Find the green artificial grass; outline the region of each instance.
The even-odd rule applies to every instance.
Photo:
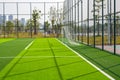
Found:
[[[0,37],[0,44],[4,42],[10,41],[15,39],[8,38],[6,39],[7,38],[2,39],[4,38],[1,39]]]
[[[104,71],[108,73],[108,74],[112,76],[117,80],[119,80],[120,78],[120,56],[114,55],[108,52],[100,50],[100,49],[93,48],[89,46],[83,44],[77,45],[70,44],[67,40],[66,38],[65,40],[63,40],[66,44],[77,52],[81,55],[83,56],[88,60],[93,63]]]
[[[0,70],[2,70],[9,62],[23,50],[24,50],[24,48],[34,39],[13,39],[15,40],[10,39],[6,40],[8,39],[3,39],[3,41],[1,42],[6,41],[7,41],[7,42],[1,43],[0,46]]]
[[[104,80],[109,80],[106,76],[101,73],[96,69],[89,64],[84,60],[77,55],[62,44],[55,39],[53,38],[42,38],[40,39],[35,39],[33,43],[28,49],[24,50],[18,55],[17,54],[16,58],[11,61],[0,73],[0,79],[3,80]],[[17,58],[18,57],[20,58]]]

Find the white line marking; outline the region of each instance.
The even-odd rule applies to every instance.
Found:
[[[40,51],[45,50],[50,50],[50,48],[33,48],[28,50],[42,50]]]
[[[23,56],[18,56],[16,57],[13,56],[9,57],[0,57],[1,58],[5,59],[3,58],[7,59],[5,58],[22,58],[20,57],[25,58],[55,58],[53,57],[58,58],[76,58],[80,56],[27,56],[21,57]]]
[[[84,60],[95,68],[107,77],[111,80],[116,80],[114,78],[109,75],[105,72],[103,71],[92,63],[86,59],[77,52],[72,49],[68,46],[62,42],[60,40],[56,39],[57,40],[65,46],[75,53]]]
[[[34,41],[32,41],[29,45],[25,47],[25,51],[26,50],[32,45]]]

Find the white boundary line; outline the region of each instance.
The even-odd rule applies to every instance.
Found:
[[[25,51],[26,50],[33,44],[34,40],[29,44],[27,44],[29,45],[25,47]]]
[[[80,56],[26,56],[21,58],[54,58],[54,57],[57,58],[76,58]],[[10,56],[12,57],[0,57],[1,58],[5,59],[4,58],[6,59],[7,58],[20,58],[22,57],[20,56],[16,57],[12,56],[14,57]]]
[[[95,68],[107,77],[111,80],[116,80],[114,78],[109,75],[105,72],[103,71],[92,63],[86,59],[77,52],[72,49],[68,46],[62,42],[60,40],[56,39],[57,40],[65,46],[75,53],[84,60]]]

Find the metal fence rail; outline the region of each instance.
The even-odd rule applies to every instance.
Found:
[[[103,49],[101,50],[106,50],[111,52],[115,54],[120,54],[120,11],[119,0],[100,0],[102,1],[96,0],[65,0],[64,5],[64,23],[65,27],[64,28],[67,39],[77,42],[85,43],[86,44],[93,47]],[[69,16],[66,16],[67,15]]]
[[[58,24],[58,21],[63,14],[62,15],[63,6],[63,2],[0,2],[0,38],[10,38],[8,37],[17,38],[23,38],[23,37],[27,38],[30,37],[28,38],[37,37],[44,37],[46,32],[50,32],[52,25],[52,21],[51,23],[52,17],[52,16],[55,17],[54,20],[55,18],[54,23],[55,21],[54,26],[61,23],[60,22],[60,20]],[[36,35],[33,34],[33,27],[34,27],[33,25],[29,25],[29,28],[27,24],[29,19],[30,20],[31,20],[33,16],[32,16],[34,8],[35,9],[40,10],[41,12],[41,16],[38,23],[39,23],[39,27],[38,25],[37,30],[38,34]],[[48,27],[45,26],[45,22],[48,22],[50,24],[49,27],[49,31],[45,29]],[[51,9],[55,9],[53,11],[56,13],[50,13],[52,12]],[[13,23],[14,24],[10,24],[13,26],[8,26],[9,23]],[[52,35],[51,33],[51,37],[54,37],[53,33]],[[14,21],[17,20],[19,21]],[[50,37],[50,34],[49,35]]]

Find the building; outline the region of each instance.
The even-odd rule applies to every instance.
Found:
[[[13,21],[13,15],[9,15],[8,17],[8,21]]]
[[[1,14],[0,17],[0,26],[3,22],[3,19]]]
[[[0,24],[3,24],[6,20],[6,15],[0,15]]]
[[[6,15],[3,15],[3,21],[6,21]]]
[[[25,24],[25,18],[21,18],[21,22],[24,26]]]

